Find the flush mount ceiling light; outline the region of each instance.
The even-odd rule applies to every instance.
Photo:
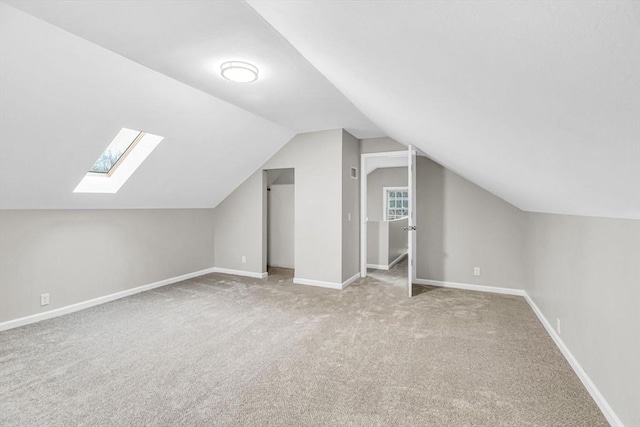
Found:
[[[223,77],[231,81],[243,83],[249,83],[258,79],[258,68],[251,64],[240,61],[229,61],[221,64],[221,73]]]

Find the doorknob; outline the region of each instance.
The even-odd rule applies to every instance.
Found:
[[[408,226],[403,228],[405,229],[403,230],[410,231],[415,231],[417,230],[417,226]]]

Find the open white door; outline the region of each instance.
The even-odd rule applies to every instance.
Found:
[[[408,151],[408,172],[409,214],[407,230],[408,236],[408,277],[407,284],[409,297],[413,297],[413,283],[416,276],[416,232],[417,228],[416,223],[416,151],[410,144]]]

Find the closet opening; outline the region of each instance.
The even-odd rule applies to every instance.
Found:
[[[266,187],[267,193],[266,200],[267,204],[266,213],[266,258],[267,270],[270,275],[277,270],[292,277],[295,266],[294,246],[295,242],[295,174],[293,167],[287,169],[272,169],[266,171]]]

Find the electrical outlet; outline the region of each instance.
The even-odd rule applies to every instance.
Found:
[[[241,259],[241,261],[244,265],[246,262],[246,256],[242,256]]]
[[[481,267],[474,267],[473,271],[473,275],[475,276],[479,276],[481,275],[480,268]]]
[[[46,294],[41,294],[40,299],[40,305],[43,306],[49,305],[49,299],[50,301],[49,294],[50,293],[44,293]]]
[[[559,336],[560,334],[561,336],[561,322],[559,318],[555,319],[557,320],[556,330]]]
[[[351,221],[351,213],[348,213],[348,221]]]

